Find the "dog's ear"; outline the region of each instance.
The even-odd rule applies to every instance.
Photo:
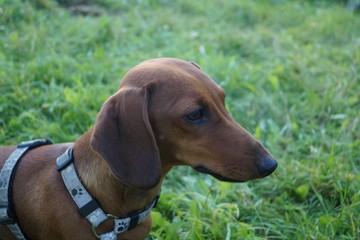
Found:
[[[107,100],[104,104],[99,114],[91,137],[90,144],[94,150],[98,152],[102,158],[106,160],[111,168],[114,175],[124,183],[135,188],[148,189],[153,187],[160,182],[161,174],[161,166],[159,153],[153,131],[149,121],[148,112],[148,98],[149,94],[147,88],[128,88],[126,89],[121,89]]]

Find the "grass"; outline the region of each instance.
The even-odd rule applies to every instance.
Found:
[[[195,61],[227,91],[226,106],[237,121],[261,140],[278,160],[279,166],[275,174],[265,179],[239,184],[223,183],[184,167],[175,168],[165,180],[162,196],[153,216],[153,229],[149,239],[360,239],[360,19],[360,15],[346,9],[341,1],[288,1],[282,0],[258,1],[208,1],[178,0],[136,1],[94,0],[104,13],[98,17],[73,15],[67,10],[50,1],[0,0],[0,141],[1,145],[12,144],[29,139],[46,137],[56,142],[72,141],[92,125],[104,100],[117,89],[122,76],[133,66],[146,59],[169,56]]]

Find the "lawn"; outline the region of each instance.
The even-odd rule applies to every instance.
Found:
[[[36,138],[48,138],[56,142],[73,141],[95,123],[96,115],[105,99],[115,92],[124,74],[142,60],[160,57],[174,57],[195,61],[227,91],[226,106],[236,120],[264,144],[278,160],[279,166],[274,174],[264,179],[236,184],[224,183],[185,167],[174,168],[165,180],[159,204],[153,212],[153,228],[149,239],[351,239],[360,239],[360,13],[346,7],[345,1],[227,0],[212,1],[200,0],[115,0],[93,1],[101,15],[77,15],[49,0],[26,1],[18,0],[0,0],[0,144],[5,145]]]

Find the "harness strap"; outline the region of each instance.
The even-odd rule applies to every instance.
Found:
[[[101,240],[116,240],[118,234],[125,232],[134,228],[146,218],[150,214],[151,209],[155,207],[160,195],[160,191],[153,201],[150,202],[142,211],[131,214],[128,217],[120,218],[110,214],[106,214],[101,208],[100,204],[89,194],[79,178],[73,163],[73,149],[71,146],[64,154],[57,159],[56,169],[60,172],[66,187],[72,198],[79,209],[81,215],[91,223],[94,236]],[[108,219],[113,219],[114,223],[113,231],[101,234],[96,233],[97,227]]]
[[[15,171],[18,163],[22,156],[29,150],[36,147],[43,145],[52,144],[51,140],[43,139],[39,139],[20,143],[12,154],[8,158],[5,162],[3,167],[0,172],[0,224],[7,225],[8,227],[19,240],[25,240],[24,234],[22,233],[20,228],[16,222],[16,216],[11,202],[12,198],[12,183]]]
[[[72,148],[69,148],[64,154],[57,159],[56,169],[60,172],[63,179],[64,183],[72,198],[78,207],[81,215],[89,220],[93,227],[94,226],[97,227],[104,221],[109,217],[104,213],[95,199],[93,199],[84,186],[78,176],[73,163],[73,153]]]

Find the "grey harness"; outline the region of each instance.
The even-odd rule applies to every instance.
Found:
[[[16,222],[16,216],[11,202],[12,194],[12,182],[16,168],[22,156],[29,150],[36,147],[43,145],[52,144],[52,142],[46,139],[23,142],[17,146],[16,150],[9,156],[0,172],[0,224],[7,225],[8,227],[19,240],[25,240],[24,234],[22,233],[20,228]]]
[[[73,161],[72,147],[70,147],[64,154],[57,159],[56,168],[61,174],[66,187],[74,201],[78,207],[81,215],[91,223],[93,232],[96,237],[101,240],[117,240],[117,235],[134,228],[146,218],[150,214],[151,209],[155,207],[160,195],[160,192],[142,211],[127,215],[129,216],[122,219],[111,214],[106,214],[101,208],[99,204],[88,192],[79,178],[74,166]],[[96,228],[107,219],[113,219],[114,223],[114,227],[112,231],[101,234],[96,233]]]
[[[60,172],[67,190],[78,207],[80,214],[90,222],[92,226],[92,231],[95,237],[101,240],[117,240],[117,235],[134,228],[148,216],[152,208],[156,206],[160,193],[146,206],[141,211],[128,214],[128,217],[120,218],[110,214],[106,214],[101,208],[99,204],[88,192],[82,183],[75,169],[73,161],[73,149],[71,146],[66,152],[57,159],[56,164],[56,169]],[[20,228],[16,222],[15,215],[11,203],[11,184],[17,162],[26,151],[37,146],[52,143],[48,140],[36,140],[28,142],[21,143],[6,161],[3,168],[0,173],[0,224],[8,225],[8,227],[19,240],[26,240]],[[105,233],[99,234],[95,231],[99,225],[108,219],[112,219],[114,222],[114,227],[112,231]]]

